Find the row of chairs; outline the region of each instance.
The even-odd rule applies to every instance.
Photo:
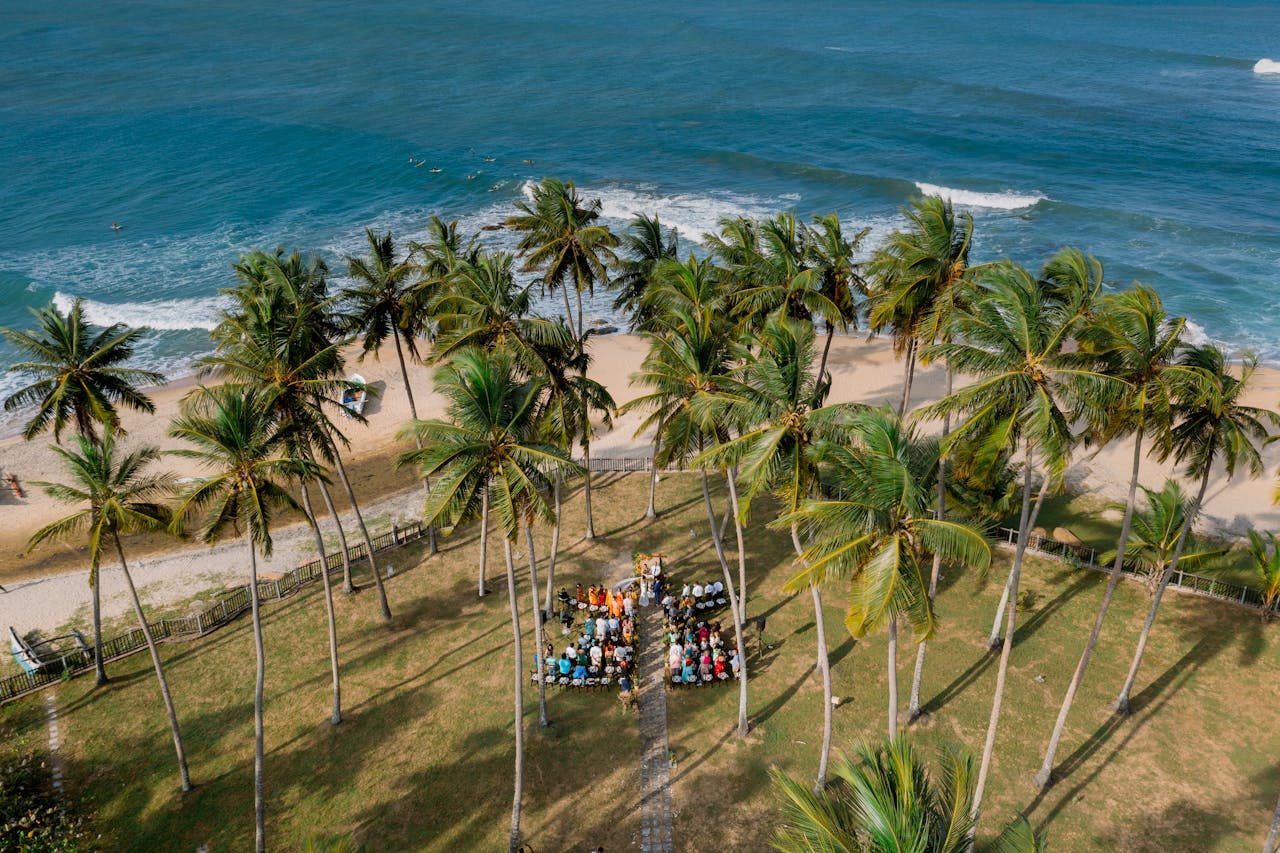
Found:
[[[704,686],[711,686],[736,680],[730,672],[723,672],[718,676],[711,674],[701,676],[692,682],[687,682],[679,675],[671,675],[668,684],[668,689],[673,690],[685,688],[694,688]]]
[[[548,674],[543,677],[546,684],[562,689],[576,689],[597,690],[612,689],[618,680],[612,675],[590,676],[584,679],[573,679],[567,676],[561,676],[557,674]],[[530,682],[535,685],[538,683],[538,673],[530,671]]]

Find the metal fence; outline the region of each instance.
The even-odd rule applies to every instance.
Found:
[[[1250,587],[1178,570],[1173,575],[1169,582],[1170,586],[1195,594],[1255,609],[1261,609],[1264,604],[1262,593]],[[1111,570],[1111,566],[1097,564],[1097,551],[1092,547],[1063,542],[1032,533],[1027,546],[1032,550],[1055,557],[1076,566],[1106,573]],[[1001,526],[999,530],[1007,544],[1016,545],[1018,533],[1016,529]],[[1122,571],[1132,579],[1139,579],[1139,574],[1127,566]],[[1280,601],[1271,607],[1273,612],[1280,613]]]
[[[164,618],[148,625],[156,641],[197,639],[231,622],[251,607],[249,586],[246,584],[221,596],[216,603],[198,613],[182,617]],[[42,672],[22,674],[0,679],[0,704],[4,703],[93,668],[93,651],[76,651],[61,657],[61,667],[53,666]],[[277,579],[258,579],[259,601],[268,602],[287,598],[321,577],[321,561],[317,559],[300,565]],[[146,647],[145,636],[140,627],[103,641],[103,661],[119,659],[141,651]],[[371,539],[376,554],[426,537],[427,527],[418,521],[404,526],[393,526],[392,530]],[[331,576],[342,572],[342,553],[334,552],[325,556],[324,564]],[[352,563],[365,558],[368,552],[363,542],[347,550]]]

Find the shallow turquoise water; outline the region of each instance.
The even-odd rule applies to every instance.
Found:
[[[246,247],[298,246],[336,257],[359,248],[366,225],[413,236],[430,213],[461,217],[470,228],[501,219],[526,182],[546,174],[575,179],[619,224],[636,210],[655,212],[691,239],[712,228],[721,214],[831,211],[882,234],[922,184],[946,188],[976,216],[979,258],[1009,256],[1033,266],[1061,244],[1080,245],[1105,260],[1111,279],[1150,281],[1209,336],[1280,360],[1280,74],[1254,74],[1257,59],[1280,56],[1280,7],[1237,4],[978,2],[764,3],[470,3],[465,12],[439,4],[278,1],[272,4],[156,2],[112,10],[93,3],[7,3],[0,28],[0,325],[26,324],[25,307],[85,295],[95,320],[146,323],[155,329],[143,359],[173,372],[206,346],[218,287],[230,283],[229,265]]]

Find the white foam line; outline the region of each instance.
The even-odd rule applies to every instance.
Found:
[[[915,186],[925,195],[938,195],[958,206],[1008,210],[1015,210],[1033,206],[1048,197],[1038,193],[1030,194],[1020,194],[1013,191],[1006,191],[998,193],[987,193],[953,188],[921,182],[915,182]]]
[[[1268,58],[1264,58],[1258,60],[1253,67],[1254,74],[1280,74],[1280,61],[1276,61]]]

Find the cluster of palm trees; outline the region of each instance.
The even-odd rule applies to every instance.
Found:
[[[353,508],[384,619],[391,615],[371,544],[342,463],[346,440],[332,419],[346,388],[343,346],[355,340],[374,355],[391,339],[413,419],[400,432],[416,446],[398,460],[423,474],[425,520],[434,532],[479,522],[478,593],[485,596],[488,536],[495,523],[502,538],[513,639],[516,768],[510,846],[519,847],[523,777],[523,658],[513,547],[525,537],[536,648],[553,593],[564,479],[584,477],[585,538],[592,538],[590,455],[593,430],[621,411],[644,413],[637,435],[652,435],[654,463],[646,516],[657,516],[656,469],[673,464],[699,472],[711,546],[722,569],[739,649],[748,617],[747,530],[755,508],[768,505],[767,526],[789,533],[798,569],[786,586],[813,599],[824,708],[823,745],[812,793],[786,787],[790,808],[850,810],[838,803],[889,784],[857,776],[868,767],[907,767],[910,751],[898,733],[897,630],[904,623],[918,643],[907,718],[920,714],[926,642],[935,629],[935,593],[943,564],[986,572],[992,556],[983,528],[1016,512],[1019,533],[989,642],[1000,655],[988,729],[975,775],[969,758],[956,757],[949,777],[964,772],[963,796],[949,802],[942,849],[971,848],[994,751],[1016,626],[1020,570],[1041,506],[1077,453],[1124,437],[1134,442],[1132,474],[1109,582],[1052,733],[1037,784],[1050,784],[1058,744],[1124,567],[1143,566],[1152,579],[1153,601],[1116,709],[1126,712],[1162,594],[1176,571],[1213,558],[1192,533],[1212,471],[1263,473],[1259,447],[1280,417],[1242,402],[1256,362],[1235,363],[1214,345],[1190,345],[1151,287],[1104,293],[1103,265],[1076,249],[1063,249],[1034,273],[1008,260],[972,265],[973,221],[939,197],[925,197],[906,209],[906,223],[863,258],[865,232],[846,234],[837,216],[724,219],[701,253],[682,258],[679,236],[655,218],[638,214],[620,236],[600,222],[600,204],[582,199],[573,184],[546,178],[506,223],[520,238],[516,255],[492,249],[437,217],[402,253],[391,235],[367,232],[368,254],[346,259],[350,286],[330,294],[324,263],[278,252],[245,254],[201,372],[222,382],[192,391],[171,431],[209,471],[172,506],[158,500],[173,484],[142,471],[157,455],[145,448],[120,458],[116,405],[152,410],[137,386],[161,378],[124,368],[139,330],[91,330],[78,303],[65,315],[40,311],[37,333],[5,332],[31,358],[18,368],[39,378],[6,402],[6,408],[37,407],[26,436],[76,425],[76,449],[62,451],[76,484],[48,487],[53,495],[90,509],[39,532],[32,542],[89,531],[94,584],[103,546],[132,530],[195,528],[207,542],[232,529],[246,536],[258,665],[255,692],[257,834],[262,849],[262,714],[264,657],[258,611],[255,559],[271,552],[271,526],[282,509],[303,515],[323,555],[323,535],[310,493],[314,485],[342,543],[344,590],[355,589],[346,538],[329,488],[335,474]],[[857,637],[882,628],[888,633],[889,746],[835,772],[842,782],[828,788],[832,702],[822,590],[838,578],[848,592],[847,627]],[[831,339],[865,321],[871,332],[890,334],[905,364],[898,408],[829,402]],[[620,409],[593,378],[581,295],[605,286],[649,350],[632,380],[643,392]],[[1174,481],[1136,500],[1144,456],[1179,463],[1199,490],[1189,501]],[[420,420],[407,367],[409,360],[429,364],[447,408],[441,418]],[[916,366],[937,361],[946,366],[947,395],[913,411],[910,397]],[[337,625],[326,573],[334,724],[341,720]],[[552,528],[545,593],[538,581],[533,531],[539,523]],[[1253,537],[1259,565],[1270,567],[1272,601],[1280,592],[1275,543]],[[539,317],[533,306],[536,292],[563,296],[563,318]],[[746,657],[739,678],[738,735],[750,730]],[[186,788],[189,784],[172,702],[163,687]],[[539,721],[549,724],[544,682],[539,677]],[[723,514],[713,502],[712,482],[728,496]],[[925,436],[921,425],[941,422],[940,437]]]

